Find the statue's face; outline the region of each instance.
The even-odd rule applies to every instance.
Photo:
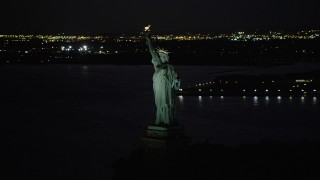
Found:
[[[169,60],[169,56],[167,54],[163,53],[159,53],[160,58],[163,63],[170,61]]]

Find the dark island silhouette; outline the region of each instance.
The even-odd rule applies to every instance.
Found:
[[[254,180],[281,180],[302,179],[315,180],[320,178],[319,163],[320,157],[319,152],[320,148],[320,144],[314,143],[302,142],[294,144],[286,143],[282,143],[270,140],[264,140],[257,144],[241,144],[237,146],[229,146],[217,144],[210,144],[209,142],[189,144],[183,152],[178,152],[165,157],[156,154],[150,159],[145,160],[145,154],[141,148],[131,153],[128,157],[120,159],[114,162],[114,173],[113,180],[134,179],[152,179],[156,180],[177,179],[197,179],[210,180],[214,179],[223,180],[239,179]]]
[[[177,95],[200,95],[215,96],[219,95],[224,96],[224,95],[233,96],[304,96],[308,95],[315,96],[319,95],[320,91],[320,71],[311,71],[313,72],[301,73],[274,75],[267,74],[263,75],[248,75],[240,74],[220,76],[210,81],[202,82],[197,83],[186,87],[177,91]]]

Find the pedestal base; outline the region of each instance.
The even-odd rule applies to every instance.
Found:
[[[154,126],[148,126],[147,133],[147,137],[149,138],[166,139],[170,138],[168,139],[175,138],[184,137],[184,131],[183,127],[179,126],[168,127]]]
[[[189,139],[185,136],[183,127],[179,126],[166,127],[154,126],[148,126],[146,137],[142,138],[143,155],[145,160],[149,162],[159,163],[172,159],[184,156],[188,145]]]

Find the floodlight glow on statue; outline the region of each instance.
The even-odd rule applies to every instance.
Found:
[[[152,43],[150,25],[144,28],[144,34],[146,39],[146,43],[152,56],[152,62],[155,71],[153,75],[153,88],[155,99],[155,103],[157,108],[156,119],[155,125],[160,126],[173,126],[177,124],[177,121],[175,116],[175,112],[176,98],[175,91],[180,88],[180,80],[176,71],[173,66],[169,64],[169,52],[165,50],[161,49],[155,49]]]

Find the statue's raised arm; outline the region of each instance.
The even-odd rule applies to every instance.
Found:
[[[159,55],[152,42],[150,27],[150,25],[146,27],[145,28],[145,29],[143,33],[145,37],[147,46],[148,46],[149,51],[152,56],[152,62],[154,66],[155,70],[157,66],[161,64],[161,60]]]
[[[151,36],[150,35],[146,35],[145,37],[146,39],[146,43],[148,46],[150,54],[151,52],[152,58],[159,58],[159,56],[154,47],[152,43]]]

